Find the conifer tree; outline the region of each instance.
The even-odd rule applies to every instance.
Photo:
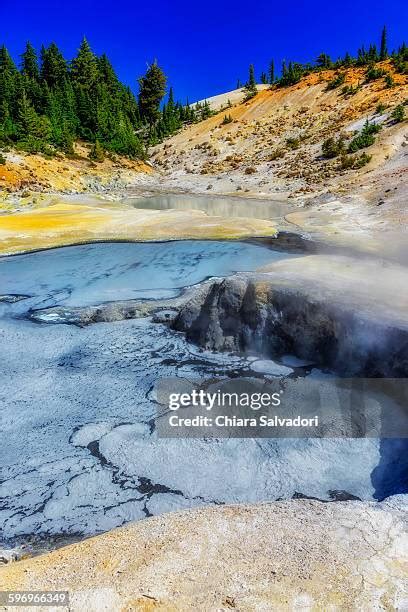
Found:
[[[7,119],[7,125],[3,131],[4,135],[12,135],[15,129],[15,123],[13,120],[16,115],[18,106],[19,92],[22,93],[21,77],[4,44],[0,49],[0,98],[1,112],[4,118]]]
[[[162,138],[173,133],[181,127],[181,123],[180,108],[175,104],[174,97],[174,92],[172,87],[170,87],[168,99],[167,103],[163,107],[161,115],[161,119],[157,128],[157,133],[160,138]]]
[[[253,97],[257,94],[257,89],[256,85],[255,74],[254,65],[250,63],[249,70],[249,77],[248,81],[245,86],[244,91],[245,89],[245,100],[247,100]]]
[[[48,48],[41,46],[41,79],[51,88],[63,85],[64,82],[67,77],[67,64],[63,56],[55,43],[51,43]]]
[[[358,49],[357,61],[356,62],[358,66],[361,66],[367,64],[368,59],[368,55],[365,49],[364,44],[362,47]]]
[[[201,112],[201,119],[203,120],[211,116],[211,108],[209,103],[208,100],[205,100]]]
[[[249,74],[248,87],[251,89],[256,88],[255,72],[253,64],[250,64],[249,69]]]
[[[348,67],[352,65],[352,58],[348,51],[345,55],[343,61],[344,62],[342,62],[345,67]]]
[[[27,42],[25,50],[21,56],[21,74],[24,81],[24,89],[30,101],[33,105],[36,111],[41,112],[44,106],[44,91],[40,83],[40,73],[38,63],[37,54],[30,42]]]
[[[21,73],[17,69],[4,46],[0,50],[0,142],[8,144],[16,143],[18,147],[31,152],[40,151],[50,153],[56,148],[72,154],[75,139],[80,137],[95,143],[97,139],[102,148],[135,157],[144,155],[144,149],[134,131],[141,125],[137,101],[130,88],[120,83],[106,55],[96,58],[85,38],[69,71],[67,63],[54,42],[47,48],[41,46],[41,63],[39,68],[35,49],[28,42],[22,55]],[[176,129],[173,122],[168,129]]]
[[[317,57],[316,62],[317,66],[323,69],[328,69],[332,67],[332,63],[330,57],[330,56],[325,53],[322,53]]]
[[[142,143],[135,134],[128,117],[123,112],[119,112],[118,120],[115,123],[109,144],[109,150],[110,150],[118,154],[126,155],[132,158],[144,158],[145,154]]]
[[[106,55],[107,54],[103,54],[100,58],[97,58],[98,67],[99,73],[101,80],[105,83],[108,88],[109,92],[117,92],[120,87],[119,80],[116,74],[112,65]]]
[[[97,59],[92,50],[86,38],[84,37],[79,48],[77,56],[73,60],[71,66],[71,72],[74,84],[82,86],[88,90],[95,85],[98,79],[98,66]]]
[[[159,108],[161,100],[163,99],[166,89],[166,78],[162,70],[155,61],[148,69],[145,75],[139,79],[139,85],[140,89],[139,94],[139,107],[142,119],[152,127],[158,120],[160,116]]]
[[[44,151],[50,135],[50,124],[49,119],[45,116],[39,116],[31,104],[24,92],[19,102],[17,121],[17,134],[19,138],[24,144],[25,150],[34,153]]]
[[[99,140],[96,140],[92,147],[90,152],[89,155],[89,159],[94,160],[92,161],[103,162],[105,157],[103,148],[100,143]]]
[[[269,66],[269,82],[271,85],[274,84],[275,79],[275,75],[274,62],[272,59]]]
[[[38,116],[28,99],[24,91],[19,103],[18,114],[18,130],[19,134],[22,138],[30,136],[37,136],[38,134],[37,127],[38,129],[39,120]]]
[[[28,40],[25,50],[21,56],[22,60],[22,64],[21,73],[26,77],[38,81],[39,79],[39,72],[37,56],[36,52],[34,48]]]
[[[290,61],[288,67],[286,67],[286,63],[283,61],[282,70],[282,75],[279,81],[280,86],[289,86],[297,83],[301,78],[304,72],[304,68],[301,64]]]
[[[49,117],[51,130],[51,141],[53,145],[67,153],[72,154],[74,151],[73,147],[74,141],[78,131],[78,120],[76,112],[76,101],[72,85],[68,79],[62,88],[55,88],[50,90],[47,85],[45,90],[47,115]]]
[[[169,90],[169,93],[167,107],[170,113],[172,113],[173,112],[175,107],[174,104],[174,93],[172,85]]]
[[[387,59],[388,55],[387,44],[387,37],[386,26],[384,25],[381,36],[380,55],[380,60],[382,61],[386,59]]]
[[[377,48],[375,44],[370,44],[369,49],[367,56],[369,62],[373,63],[377,62],[379,58]]]
[[[0,48],[0,73],[4,73],[15,74],[17,73],[17,69],[13,61],[10,56],[6,47],[3,44]]]

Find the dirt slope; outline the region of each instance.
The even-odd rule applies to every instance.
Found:
[[[153,165],[163,173],[163,185],[195,191],[211,190],[218,193],[249,193],[257,197],[298,196],[304,197],[331,189],[340,192],[348,192],[351,185],[369,172],[384,165],[390,159],[399,154],[405,142],[406,123],[395,124],[389,120],[389,114],[396,105],[406,100],[408,95],[408,78],[394,73],[389,61],[380,65],[393,75],[396,85],[392,88],[386,88],[384,78],[365,84],[365,68],[348,69],[344,85],[363,85],[354,95],[347,96],[341,93],[342,87],[327,90],[327,82],[336,74],[333,70],[310,74],[296,85],[286,88],[263,89],[249,102],[237,103],[202,122],[189,127],[157,147],[152,156]],[[327,160],[321,158],[321,146],[324,139],[345,132],[350,138],[354,130],[360,129],[366,118],[384,123],[374,145],[365,150],[372,158],[371,162],[360,170],[340,170],[339,159]],[[219,97],[219,102],[237,98],[238,91]],[[375,113],[379,103],[385,106],[382,116]],[[222,124],[225,114],[232,116],[232,123]]]
[[[18,202],[22,208],[26,203],[31,207],[41,203],[43,193],[101,193],[109,195],[109,191],[116,192],[135,180],[143,173],[151,174],[152,170],[150,165],[140,161],[133,161],[119,156],[106,157],[102,163],[93,163],[88,157],[90,146],[78,142],[75,146],[75,157],[70,158],[62,155],[58,155],[52,158],[12,151],[4,153],[6,163],[0,165],[0,210],[12,210]]]

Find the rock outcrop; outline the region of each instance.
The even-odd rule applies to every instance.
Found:
[[[406,610],[408,605],[408,555],[407,504],[405,496],[395,496],[380,504],[357,502],[324,503],[308,500],[296,500],[249,506],[208,507],[150,518],[32,559],[9,564],[0,570],[2,589],[68,590],[70,594],[70,610],[107,611],[214,611],[235,609],[249,611],[272,610],[354,610],[370,612],[374,610]]]
[[[208,349],[217,350],[250,350],[274,358],[290,353],[343,374],[388,377],[402,377],[408,374],[408,287],[406,270],[399,266],[374,260],[358,260],[348,257],[312,255],[307,257],[288,259],[272,264],[257,273],[240,274],[202,286],[182,308],[173,325],[175,329],[185,332],[190,340]]]

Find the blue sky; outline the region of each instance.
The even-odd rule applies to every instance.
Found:
[[[0,43],[5,42],[16,61],[27,39],[37,47],[55,41],[68,59],[74,55],[83,35],[87,37],[96,53],[106,52],[121,79],[137,91],[137,78],[145,71],[147,63],[156,58],[167,74],[178,98],[183,100],[187,97],[192,101],[235,88],[237,79],[246,80],[249,63],[254,63],[257,75],[267,67],[271,58],[279,65],[283,58],[304,62],[313,60],[323,49],[335,58],[346,51],[354,53],[360,45],[378,41],[383,24],[388,26],[390,47],[397,46],[405,38],[407,42],[408,2],[400,0],[391,0],[387,2],[358,0],[293,2],[271,1],[173,0],[169,1],[105,0],[0,0],[1,18]]]

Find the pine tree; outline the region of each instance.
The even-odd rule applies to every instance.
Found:
[[[362,47],[358,49],[357,61],[356,62],[358,66],[362,66],[367,64],[369,60],[368,59],[368,54],[363,44],[363,46]]]
[[[292,85],[298,83],[304,74],[304,67],[299,63],[294,62],[290,61],[287,67],[284,59],[282,66],[282,74],[279,80],[279,85],[284,87]]]
[[[181,119],[183,122],[190,123],[194,121],[195,115],[194,109],[191,106],[189,102],[188,97],[185,104],[182,108],[181,113]]]
[[[97,106],[96,99],[86,87],[76,85],[74,88],[75,93],[77,114],[79,122],[79,135],[86,140],[93,140],[97,131]]]
[[[160,110],[159,112],[160,103],[165,94],[166,88],[166,78],[162,70],[155,61],[148,69],[145,75],[139,79],[139,85],[140,89],[139,94],[139,107],[142,119],[150,126],[153,126],[158,120],[160,116]]]
[[[37,135],[37,129],[39,121],[39,117],[30,103],[24,91],[19,103],[18,114],[18,128],[19,136],[23,138]]]
[[[212,112],[211,113],[211,108],[209,103],[208,100],[205,100],[201,112],[201,120],[204,120],[211,116]]]
[[[161,138],[171,134],[178,130],[181,126],[181,120],[180,116],[179,107],[175,105],[174,96],[174,92],[172,87],[170,87],[168,99],[167,104],[164,105],[162,111],[162,116],[160,124],[158,127],[157,131]]]
[[[67,80],[63,88],[55,88],[51,90],[47,87],[46,89],[47,111],[47,115],[50,121],[51,133],[50,139],[52,144],[67,153],[74,154],[73,144],[78,130],[78,119],[76,113],[76,101],[71,82]]]
[[[269,82],[272,86],[273,85],[275,80],[275,75],[274,62],[272,59],[269,66]]]
[[[6,72],[11,74],[13,73],[17,73],[17,69],[13,61],[10,56],[6,47],[3,44],[0,48],[0,73],[4,73]]]
[[[46,150],[50,135],[50,124],[49,119],[45,116],[39,116],[29,101],[24,92],[19,102],[17,125],[17,135],[24,145],[24,149],[33,153],[41,152]]]
[[[35,49],[28,42],[22,55],[21,72],[17,70],[5,47],[0,48],[0,143],[15,144],[26,151],[52,153],[49,146],[73,154],[75,138],[81,137],[94,143],[98,141],[101,148],[134,157],[144,156],[144,149],[134,131],[142,126],[137,101],[130,88],[120,83],[106,55],[96,58],[85,38],[81,44],[77,56],[72,62],[72,71],[68,70],[67,62],[54,42],[47,48],[41,46],[41,63],[39,68]],[[171,132],[177,129],[179,117],[176,111],[173,97],[172,118],[167,128]]]
[[[3,137],[7,138],[12,136],[16,129],[15,122],[18,106],[19,92],[22,92],[21,76],[18,71],[4,44],[0,49],[0,97],[1,113],[4,119],[8,123],[3,128]]]
[[[249,73],[248,88],[252,89],[256,88],[255,72],[253,63],[249,67]]]
[[[404,75],[408,75],[408,47],[404,41],[400,47],[399,47],[397,53],[393,52],[392,57],[393,64],[396,71]]]
[[[22,64],[21,73],[26,77],[33,80],[38,81],[39,79],[39,74],[38,61],[36,52],[34,48],[28,40],[25,50],[21,56],[22,60]]]
[[[174,101],[174,94],[173,87],[170,87],[169,92],[168,101],[167,106],[170,111],[170,112],[174,111],[174,106],[175,108]]]
[[[268,78],[265,72],[262,72],[260,76],[260,80],[262,84],[268,84]]]
[[[83,87],[88,90],[96,84],[99,75],[97,58],[92,51],[87,39],[84,37],[79,48],[77,55],[72,61],[71,66],[71,74],[74,83]]]
[[[120,85],[119,80],[116,74],[112,65],[106,55],[107,54],[103,54],[100,58],[97,58],[98,69],[101,80],[105,83],[108,88],[110,92],[118,92]]]
[[[41,58],[41,79],[51,88],[63,85],[67,77],[67,64],[63,56],[55,43],[51,43],[47,49],[42,45],[40,54]]]
[[[134,128],[140,128],[142,124],[138,104],[136,99],[129,86],[125,87],[121,83],[119,93],[119,98],[118,102],[123,111],[128,117],[132,124]]]
[[[387,59],[388,55],[387,44],[387,37],[386,26],[384,25],[381,36],[380,55],[380,60],[382,61],[386,59]]]
[[[255,72],[254,65],[250,63],[249,70],[249,77],[248,81],[245,86],[244,91],[245,89],[245,100],[248,100],[253,97],[257,94],[257,89],[255,77]]]
[[[44,106],[44,92],[41,84],[40,83],[40,73],[38,63],[37,54],[30,42],[27,42],[25,50],[21,56],[22,59],[21,64],[21,74],[24,81],[23,86],[26,93],[29,99],[36,111],[41,112]]]
[[[377,48],[375,44],[370,44],[368,54],[367,53],[368,61],[372,63],[373,63],[377,62],[379,58]]]
[[[104,151],[103,148],[98,140],[96,140],[92,147],[90,152],[89,155],[89,159],[94,160],[92,161],[100,162],[104,161],[105,157]]]
[[[342,64],[346,67],[347,67],[351,66],[353,61],[351,56],[348,51],[346,53],[343,60]]]
[[[316,59],[316,63],[318,67],[324,69],[328,69],[332,67],[332,62],[330,58],[330,56],[325,53],[321,53]]]
[[[109,144],[109,150],[110,150],[118,154],[126,155],[132,158],[145,158],[145,153],[142,144],[136,135],[129,120],[123,112],[119,112],[118,120],[115,123]]]

